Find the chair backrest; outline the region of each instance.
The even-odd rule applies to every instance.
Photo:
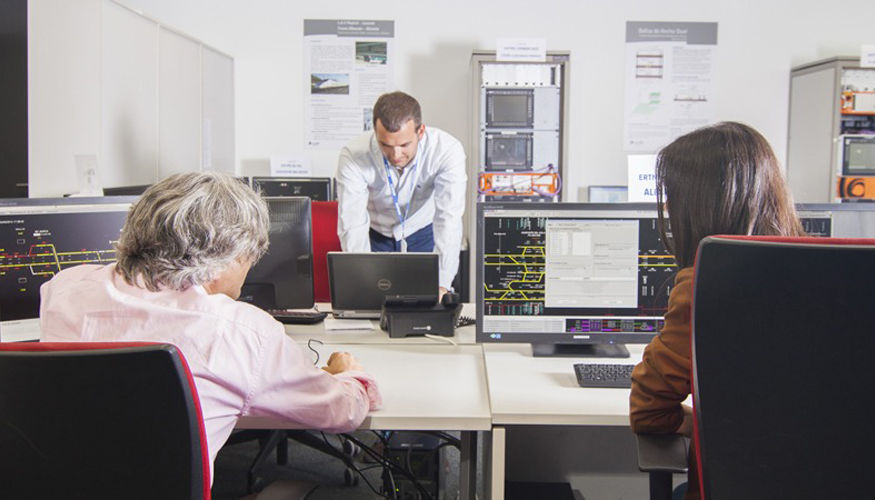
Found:
[[[330,292],[328,276],[327,253],[333,251],[341,251],[341,244],[337,234],[338,214],[338,203],[334,201],[315,201],[311,203],[312,217],[313,245],[314,298],[316,302],[330,302]]]
[[[777,498],[859,498],[871,496],[871,463],[868,458],[875,443],[871,414],[864,409],[871,398],[871,361],[875,346],[875,292],[875,241],[819,238],[717,237],[705,239],[699,247],[693,289],[693,384],[696,442],[703,496],[706,500]]]
[[[2,343],[0,349],[0,497],[15,498],[149,499],[165,498],[210,499],[209,457],[198,396],[185,360],[174,346],[166,344],[130,343]]]

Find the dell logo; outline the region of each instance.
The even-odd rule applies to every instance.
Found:
[[[378,289],[382,291],[386,291],[390,289],[392,285],[390,280],[383,278],[385,279],[380,279],[377,283],[377,285]]]

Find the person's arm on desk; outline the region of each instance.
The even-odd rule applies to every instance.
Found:
[[[330,355],[327,362],[327,366],[321,368],[330,374],[335,375],[349,371],[364,371],[362,367],[355,358],[354,356],[346,352],[335,352]]]
[[[376,379],[364,372],[354,357],[346,353],[335,353],[330,357],[327,369],[319,369],[308,360],[299,346],[283,334],[282,338],[272,337],[264,347],[264,359],[255,386],[242,411],[243,415],[263,416],[296,422],[311,428],[334,432],[349,432],[359,427],[369,411],[377,408],[383,403]]]

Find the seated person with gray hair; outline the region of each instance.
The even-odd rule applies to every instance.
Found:
[[[248,271],[267,250],[270,224],[266,202],[250,188],[227,174],[207,172],[176,174],[149,188],[131,208],[117,246],[117,263],[106,265],[81,265],[63,270],[41,287],[41,314],[42,342],[95,342],[142,341],[176,344],[188,362],[200,397],[207,437],[212,476],[213,462],[241,416],[263,416],[296,422],[311,428],[343,433],[358,428],[370,410],[380,406],[381,396],[376,382],[349,353],[332,353],[325,368],[317,369],[293,340],[286,336],[283,325],[255,306],[236,301]]]

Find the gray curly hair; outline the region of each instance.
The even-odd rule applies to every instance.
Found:
[[[117,259],[116,270],[128,284],[139,286],[138,277],[149,291],[157,291],[163,288],[180,291],[212,281],[235,261],[242,258],[257,262],[267,250],[270,225],[267,205],[260,195],[239,180],[229,175],[216,172],[194,172],[173,175],[149,188],[131,208],[117,245]]]

